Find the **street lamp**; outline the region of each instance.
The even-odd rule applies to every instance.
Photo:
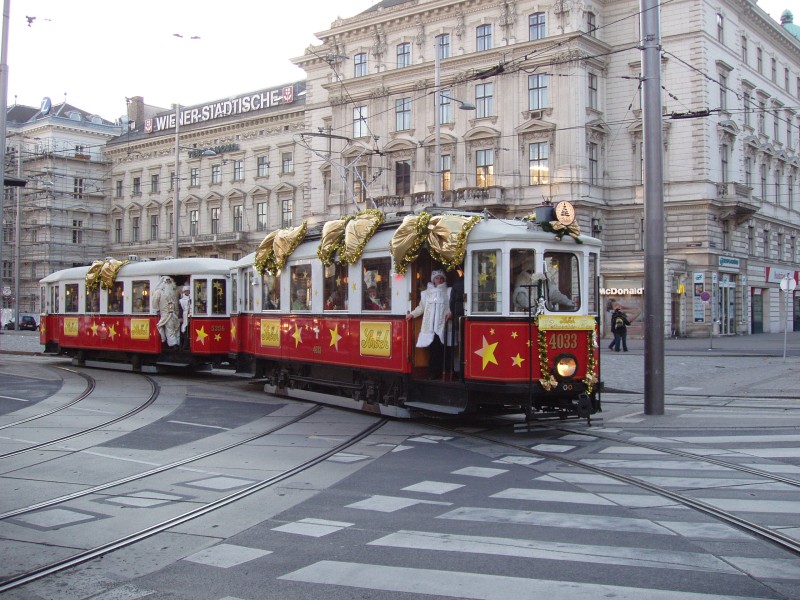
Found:
[[[180,194],[180,152],[182,148],[180,145],[180,105],[176,103],[175,146],[175,188],[173,208],[173,258],[179,258],[179,237],[180,233],[179,224]],[[216,152],[210,149],[204,149],[199,156],[215,156]]]
[[[442,95],[440,88],[440,73],[441,37],[437,36],[434,43],[435,54],[434,108],[435,155],[435,161],[434,206],[437,207],[441,206],[442,198],[442,185],[441,144],[440,131],[441,125],[440,120],[441,98],[445,98],[458,103],[459,109],[464,110],[476,110],[475,105],[449,96]]]

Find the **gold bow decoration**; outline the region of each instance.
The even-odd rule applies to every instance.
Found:
[[[103,289],[109,289],[113,287],[115,281],[119,271],[123,266],[129,263],[129,260],[121,261],[114,259],[106,259],[100,269],[100,273],[99,277],[101,285]]]
[[[560,241],[566,235],[568,235],[574,239],[578,244],[582,244],[583,242],[580,238],[580,227],[576,221],[569,225],[564,225],[555,219],[554,221],[545,221],[540,223],[542,230],[555,234],[556,238]],[[535,216],[525,218],[525,220],[535,221]]]
[[[254,264],[257,271],[262,275],[267,272],[274,276],[284,267],[289,257],[304,239],[307,231],[307,220],[297,227],[275,230],[266,236],[257,249]]]
[[[85,283],[87,292],[94,292],[100,285],[100,274],[105,261],[101,260],[98,260],[93,262],[85,277]]]
[[[334,262],[334,256],[338,253],[339,261],[344,264],[355,264],[359,259],[367,243],[375,233],[383,222],[384,218],[380,211],[373,209],[367,209],[356,214],[325,223],[317,254],[323,264],[327,266]]]
[[[417,259],[423,246],[426,242],[432,258],[442,264],[450,272],[463,262],[466,249],[466,241],[470,231],[481,218],[477,216],[470,217],[448,214],[432,216],[424,211],[417,215],[410,215],[405,218],[390,242],[390,251],[395,261],[395,271],[399,274],[405,273],[410,263]]]

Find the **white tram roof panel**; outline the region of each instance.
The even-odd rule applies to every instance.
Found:
[[[125,264],[118,272],[117,277],[123,277],[177,275],[217,275],[228,276],[234,262],[226,259],[194,257],[164,260],[134,262]],[[55,272],[40,280],[40,283],[52,283],[62,281],[81,280],[85,277],[91,266],[82,266],[70,268]]]

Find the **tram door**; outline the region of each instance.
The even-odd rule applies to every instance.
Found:
[[[736,333],[735,322],[736,324],[735,313],[736,283],[729,275],[723,274],[722,279],[719,284],[718,305],[718,313],[720,321],[719,330],[720,335],[730,335]]]

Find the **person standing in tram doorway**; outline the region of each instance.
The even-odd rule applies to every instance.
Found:
[[[434,270],[431,274],[431,282],[427,284],[427,289],[422,291],[420,302],[416,308],[405,315],[407,321],[422,315],[423,319],[416,346],[429,349],[429,373],[430,379],[441,379],[442,373],[444,356],[445,332],[445,323],[451,318],[450,305],[450,289],[446,284],[445,273],[441,270]]]
[[[191,305],[190,286],[186,285],[182,288],[182,294],[179,301],[182,315],[181,330],[181,349],[189,349],[189,340],[190,334],[188,330],[189,321],[189,317],[191,313]]]

